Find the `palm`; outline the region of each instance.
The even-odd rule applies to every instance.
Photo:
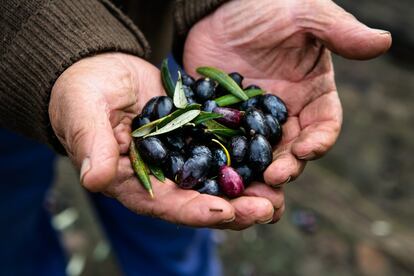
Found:
[[[296,177],[303,170],[304,162],[297,160],[313,158],[324,153],[334,142],[339,132],[341,121],[341,107],[335,87],[330,54],[318,41],[298,31],[285,36],[279,36],[274,34],[287,34],[284,32],[272,31],[271,39],[263,40],[259,38],[248,43],[241,41],[234,43],[230,43],[211,36],[212,31],[207,32],[203,29],[210,23],[202,21],[192,28],[185,47],[184,63],[187,70],[194,73],[196,66],[207,65],[216,66],[228,72],[237,71],[245,76],[244,84],[257,84],[270,93],[277,95],[285,101],[289,111],[289,117],[287,122],[284,126],[284,137],[274,153],[276,161],[265,174],[265,180],[271,184],[280,184],[292,177]]]

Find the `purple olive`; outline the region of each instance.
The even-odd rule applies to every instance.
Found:
[[[275,145],[279,143],[281,139],[282,135],[282,129],[279,124],[277,120],[272,115],[268,114],[266,114],[265,117],[265,122],[268,127],[269,131],[269,136],[268,141],[273,145]]]
[[[261,173],[269,166],[272,161],[272,150],[271,146],[264,136],[257,134],[251,140],[248,148],[247,157],[247,164],[256,172]]]
[[[201,184],[197,191],[202,194],[207,194],[211,195],[216,196],[220,195],[220,189],[218,184],[215,180],[209,179],[208,179],[201,183]]]
[[[183,156],[180,153],[176,152],[171,152],[168,157],[166,163],[165,172],[167,177],[174,181],[175,181],[175,178],[178,172],[182,170],[183,166],[185,161]]]
[[[179,133],[173,132],[175,133],[168,133],[164,136],[162,140],[167,147],[171,150],[180,152],[181,151],[183,150],[186,144],[183,136]]]
[[[216,120],[226,126],[233,128],[238,128],[240,125],[242,121],[243,116],[243,112],[233,108],[223,107],[217,107],[213,109],[213,112],[219,114],[223,115],[223,117]]]
[[[158,165],[164,163],[168,154],[167,148],[165,146],[158,138],[154,137],[150,137],[137,142],[137,143],[139,151],[141,154],[144,160],[151,164]]]
[[[288,114],[286,106],[284,102],[278,97],[274,95],[268,94],[262,96],[261,101],[261,106],[264,113],[266,113],[270,114],[277,119],[280,124],[282,124],[286,122]]]
[[[269,131],[268,127],[265,122],[264,114],[258,109],[254,108],[250,108],[246,111],[244,119],[244,126],[246,131],[250,136],[254,136],[254,134],[260,134],[266,137],[268,137],[269,133]]]
[[[203,111],[210,112],[211,112],[217,107],[218,107],[217,103],[213,100],[210,100],[206,101],[203,105]]]
[[[243,161],[246,154],[248,145],[246,136],[235,136],[233,137],[232,137],[229,143],[229,151],[231,158],[231,160],[237,163],[241,163]]]
[[[231,167],[226,166],[222,166],[219,170],[218,181],[221,191],[227,196],[231,198],[233,198],[238,197],[242,195],[244,191],[244,186],[242,177]]]
[[[131,130],[135,130],[146,124],[150,123],[150,119],[148,117],[144,117],[140,115],[140,116],[135,117],[132,122],[131,128],[133,129]]]

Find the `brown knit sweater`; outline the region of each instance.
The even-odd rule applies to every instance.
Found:
[[[150,56],[150,46],[143,34],[137,26],[109,0],[2,0],[0,6],[0,54],[1,58],[0,71],[0,126],[13,130],[52,146],[56,149],[60,148],[60,144],[53,134],[50,124],[48,113],[48,106],[51,88],[58,77],[64,70],[81,58],[103,52],[116,51],[132,54],[145,58]],[[183,39],[193,24],[212,11],[227,0],[178,0],[174,2],[175,8],[174,16],[176,37],[180,40],[175,44],[180,48],[183,44]],[[134,0],[127,1],[113,1],[119,2],[122,9],[139,23],[141,18],[145,15],[152,20],[151,24],[156,25],[161,19],[158,13],[161,9],[152,8],[152,14],[148,17],[148,10],[141,10],[138,2],[150,2]],[[161,5],[169,1],[157,1]]]

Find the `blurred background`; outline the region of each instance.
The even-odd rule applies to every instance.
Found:
[[[286,186],[286,213],[277,225],[258,226],[241,232],[217,231],[215,235],[223,261],[226,275],[385,275],[414,275],[414,269],[414,156],[414,32],[414,6],[412,0],[387,1],[383,0],[335,1],[366,24],[391,31],[394,43],[390,53],[373,61],[357,62],[334,57],[337,85],[344,109],[344,121],[342,133],[334,149],[323,159],[309,163],[303,175],[296,181]],[[68,275],[118,275],[118,269],[110,247],[103,236],[97,220],[78,182],[78,176],[67,159],[61,158],[57,163],[58,173],[55,186],[48,199],[48,206],[54,214],[53,225],[62,233],[61,237],[71,259],[67,269]]]

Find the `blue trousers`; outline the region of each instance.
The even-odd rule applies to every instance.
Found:
[[[45,194],[52,184],[53,176],[54,153],[44,146],[0,128],[0,275],[65,275],[66,258],[58,240],[57,234],[51,226],[50,217],[44,207]],[[131,212],[116,201],[97,194],[91,194],[91,200],[96,209],[106,234],[117,257],[124,275],[220,275],[220,266],[215,254],[215,250],[211,237],[211,232],[206,229],[194,229],[175,225],[156,219],[137,215]]]

